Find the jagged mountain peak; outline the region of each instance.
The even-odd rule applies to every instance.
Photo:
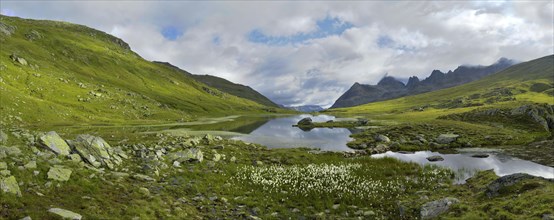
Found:
[[[379,81],[377,85],[381,86],[398,87],[404,87],[404,83],[403,83],[395,78],[391,76],[388,76],[386,75]]]

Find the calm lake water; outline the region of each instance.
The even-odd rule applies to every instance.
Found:
[[[349,129],[343,128],[315,128],[309,131],[304,131],[296,127],[291,127],[304,117],[311,117],[314,122],[324,122],[330,120],[336,120],[334,116],[322,115],[315,116],[307,115],[300,115],[296,116],[272,119],[259,127],[248,134],[237,136],[232,139],[243,140],[241,141],[256,143],[264,145],[270,148],[291,148],[300,147],[319,148],[325,151],[352,151],[352,149],[347,147],[346,143],[347,143],[353,139],[349,137],[352,133]]]

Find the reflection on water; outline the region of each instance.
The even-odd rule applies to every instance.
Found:
[[[304,131],[298,128],[292,126],[305,117],[311,117],[314,122],[322,122],[335,119],[335,116],[321,115],[316,116],[304,115],[298,115],[296,116],[281,118],[277,118],[269,121],[253,131],[246,135],[238,136],[232,139],[243,140],[241,141],[256,143],[264,145],[270,148],[290,148],[301,147],[320,148],[321,150],[332,151],[353,151],[349,148],[345,144],[352,139],[348,136],[352,133],[348,129],[342,128],[315,128],[309,131]]]
[[[443,154],[435,152],[425,151],[421,151],[410,154],[403,154],[390,151],[382,154],[371,155],[376,158],[387,157],[391,157],[406,161],[414,162],[420,164],[434,164],[452,169],[456,174],[456,183],[464,183],[466,179],[474,175],[477,171],[493,169],[498,176],[502,176],[517,173],[525,173],[536,176],[541,176],[547,178],[554,178],[554,168],[508,156],[499,152],[490,152],[488,158],[473,158],[471,152],[466,152],[458,154]],[[429,162],[426,157],[438,155],[444,158],[444,161],[433,162]]]

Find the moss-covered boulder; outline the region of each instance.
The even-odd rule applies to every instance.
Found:
[[[441,134],[436,138],[436,142],[440,144],[449,144],[456,141],[459,136],[460,135],[452,134]]]
[[[0,177],[0,191],[3,193],[8,193],[13,194],[18,196],[22,196],[18,183],[15,177],[14,176],[10,176],[4,178]]]
[[[39,137],[39,145],[40,145],[50,150],[59,155],[61,155],[65,156],[69,155],[71,150],[69,146],[64,139],[62,139],[55,131],[51,131]]]
[[[438,217],[439,215],[448,211],[450,207],[454,204],[459,203],[459,200],[455,198],[451,198],[447,197],[442,199],[426,203],[422,206],[420,213],[422,219],[429,219]]]

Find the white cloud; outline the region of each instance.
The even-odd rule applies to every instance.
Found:
[[[425,78],[434,68],[446,71],[462,64],[490,64],[502,56],[524,61],[553,53],[553,1],[519,2],[501,1],[489,2],[446,2],[432,1],[424,2],[386,1],[354,2],[193,2],[113,2],[91,1],[86,2],[2,1],[2,13],[31,18],[61,20],[87,25],[108,32],[123,39],[145,59],[167,61],[195,74],[210,74],[220,76],[235,82],[251,86],[278,103],[290,105],[309,104],[330,105],[355,82],[366,83],[376,83],[385,73],[403,78],[415,75]],[[250,42],[248,36],[254,29],[271,36],[294,36],[318,31],[318,22],[329,17],[354,25],[339,35],[332,35],[293,44],[272,45]],[[165,39],[160,30],[169,26],[181,29],[183,35],[174,40]],[[383,36],[391,41],[383,45],[377,44]]]

